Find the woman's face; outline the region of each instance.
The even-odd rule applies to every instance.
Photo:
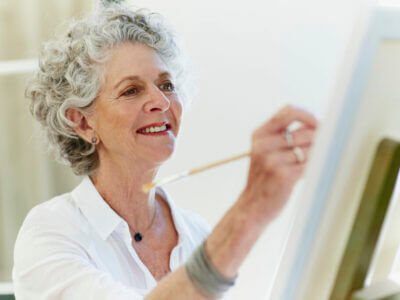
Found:
[[[94,130],[99,141],[97,148],[100,154],[100,158],[105,157],[128,163],[134,161],[146,161],[154,163],[161,163],[170,157],[174,149],[176,139],[179,129],[182,111],[182,105],[175,91],[173,79],[167,67],[160,57],[151,47],[138,43],[127,43],[117,46],[112,50],[110,58],[104,67],[104,82],[98,97],[95,102],[94,113],[89,123]]]

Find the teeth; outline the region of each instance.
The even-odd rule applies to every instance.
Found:
[[[149,127],[141,130],[138,132],[144,133],[148,133],[161,132],[167,130],[167,126],[165,124],[159,127]]]

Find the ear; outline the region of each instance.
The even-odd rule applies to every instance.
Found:
[[[86,115],[79,110],[71,108],[66,110],[66,115],[67,119],[73,122],[78,125],[74,127],[74,131],[82,138],[87,141],[87,142],[92,143],[92,138],[96,137],[96,135],[95,131],[90,125],[89,119],[88,115]]]

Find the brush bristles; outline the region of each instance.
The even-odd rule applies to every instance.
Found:
[[[155,187],[156,184],[154,183],[148,183],[150,184],[145,184],[142,188],[142,190],[146,193],[147,193],[154,187]]]

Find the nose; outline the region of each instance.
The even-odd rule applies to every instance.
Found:
[[[170,99],[164,94],[162,90],[159,89],[157,85],[152,85],[148,90],[148,99],[144,105],[144,110],[147,112],[153,112],[158,111],[163,112],[168,110],[170,106]]]

